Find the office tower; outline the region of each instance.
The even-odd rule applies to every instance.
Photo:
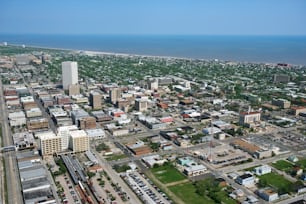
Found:
[[[67,61],[66,62],[62,62],[62,79],[63,89],[68,90],[70,84],[71,85],[78,84],[78,67],[77,62]]]
[[[116,104],[116,102],[120,99],[121,95],[121,90],[118,88],[114,88],[109,92],[110,94],[110,99],[111,103]]]
[[[101,109],[102,105],[101,107],[101,100],[102,96],[99,93],[95,92],[91,92],[90,95],[89,100],[90,104],[92,107],[92,109]]]

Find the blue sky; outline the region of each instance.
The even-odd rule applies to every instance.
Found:
[[[189,0],[57,0],[0,0],[0,33],[19,34],[24,34],[28,33],[33,34],[152,34],[205,35],[306,35],[306,0]]]

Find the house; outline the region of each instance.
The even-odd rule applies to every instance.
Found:
[[[290,156],[286,159],[291,162],[298,162],[299,160],[297,156],[293,155]]]
[[[301,180],[306,181],[306,173],[305,173],[301,176]]]
[[[257,166],[254,170],[254,173],[259,176],[266,174],[271,173],[271,167],[267,165],[263,165],[258,167]]]
[[[292,175],[296,175],[299,176],[303,174],[303,169],[299,167],[294,167],[292,173],[294,174]]]
[[[255,178],[253,177],[254,176],[248,173],[247,173],[245,174],[244,174],[240,176],[239,176],[234,180],[239,184],[247,187],[250,186],[251,186],[255,184]]]
[[[263,188],[265,189],[259,189],[257,192],[258,195],[263,199],[269,202],[272,202],[278,199],[279,197],[277,191],[276,193],[273,189],[267,188]]]

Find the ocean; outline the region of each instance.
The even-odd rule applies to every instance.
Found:
[[[33,46],[79,50],[99,51],[104,52],[144,55],[180,57],[210,60],[214,59],[245,62],[282,63],[286,63],[300,65],[306,65],[306,36],[204,36],[182,35],[32,35],[28,34],[24,35],[16,35],[0,34],[0,42],[6,42],[9,44],[24,44],[27,46]]]

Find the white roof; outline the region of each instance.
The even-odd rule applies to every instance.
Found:
[[[85,137],[88,136],[86,132],[83,130],[76,130],[74,131],[70,131],[70,136],[73,138],[81,137]]]

